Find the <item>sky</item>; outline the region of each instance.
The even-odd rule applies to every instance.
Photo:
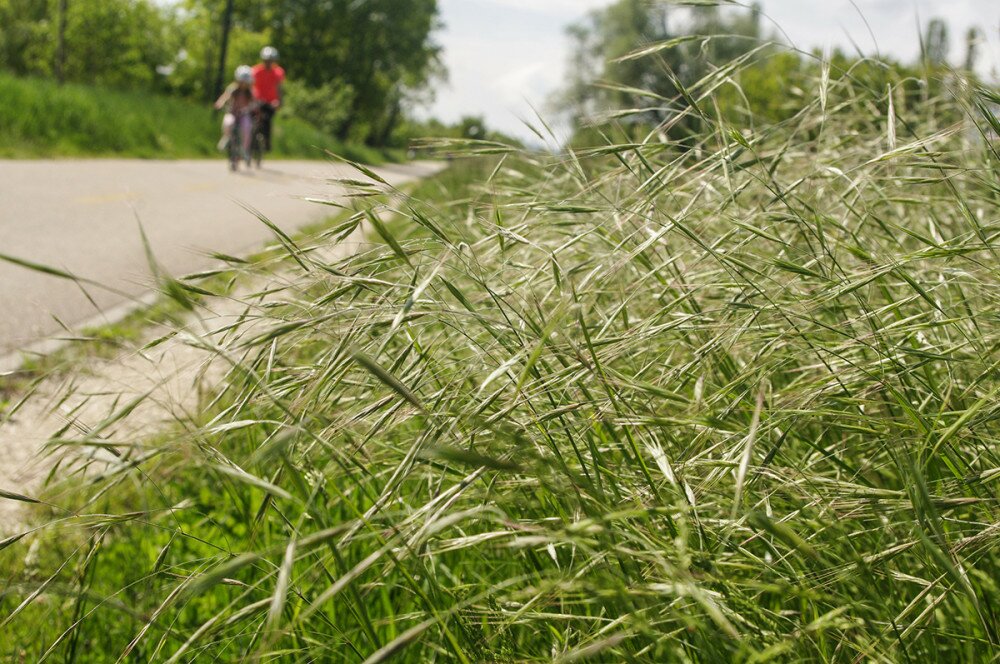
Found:
[[[484,115],[489,126],[528,139],[531,135],[521,119],[534,120],[535,109],[547,120],[552,119],[551,96],[563,84],[570,45],[565,28],[585,17],[589,11],[609,4],[609,0],[439,0],[444,27],[436,37],[443,48],[450,81],[438,89],[436,100],[423,113],[451,122],[465,115]],[[853,52],[855,43],[864,52],[913,61],[919,54],[918,21],[925,26],[929,18],[944,17],[951,27],[952,60],[959,63],[964,57],[965,34],[970,27],[979,26],[988,36],[980,51],[982,73],[1000,79],[1000,0],[784,0],[762,0],[764,14],[773,31],[798,48],[808,50],[836,45]]]

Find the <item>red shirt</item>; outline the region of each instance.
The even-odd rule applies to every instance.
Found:
[[[259,63],[252,68],[254,79],[253,93],[254,97],[266,103],[272,103],[279,100],[279,86],[285,79],[285,71],[279,65],[274,64],[268,69],[263,63]]]

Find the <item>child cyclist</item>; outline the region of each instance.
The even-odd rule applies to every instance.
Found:
[[[235,71],[235,79],[226,89],[214,105],[217,110],[226,109],[222,127],[223,134],[218,146],[221,151],[225,151],[232,139],[233,127],[239,122],[239,132],[242,144],[242,158],[249,160],[250,148],[253,130],[253,113],[256,107],[252,89],[254,82],[253,72],[249,66],[241,65]]]

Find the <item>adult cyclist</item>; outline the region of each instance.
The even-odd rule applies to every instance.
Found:
[[[261,103],[260,112],[260,124],[261,132],[264,138],[264,149],[269,152],[271,148],[272,119],[277,110],[281,106],[283,93],[282,88],[285,77],[285,71],[278,63],[279,55],[277,49],[271,46],[266,46],[260,52],[261,62],[252,68],[254,80],[253,93],[255,98]]]

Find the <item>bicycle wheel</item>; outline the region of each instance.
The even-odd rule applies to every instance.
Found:
[[[257,169],[261,168],[264,149],[264,137],[258,123],[254,128],[254,133],[252,143],[252,153],[253,161]]]
[[[233,127],[232,133],[229,140],[228,153],[229,166],[231,171],[238,171],[238,164],[241,157],[241,151],[239,146],[242,144],[238,124]]]

